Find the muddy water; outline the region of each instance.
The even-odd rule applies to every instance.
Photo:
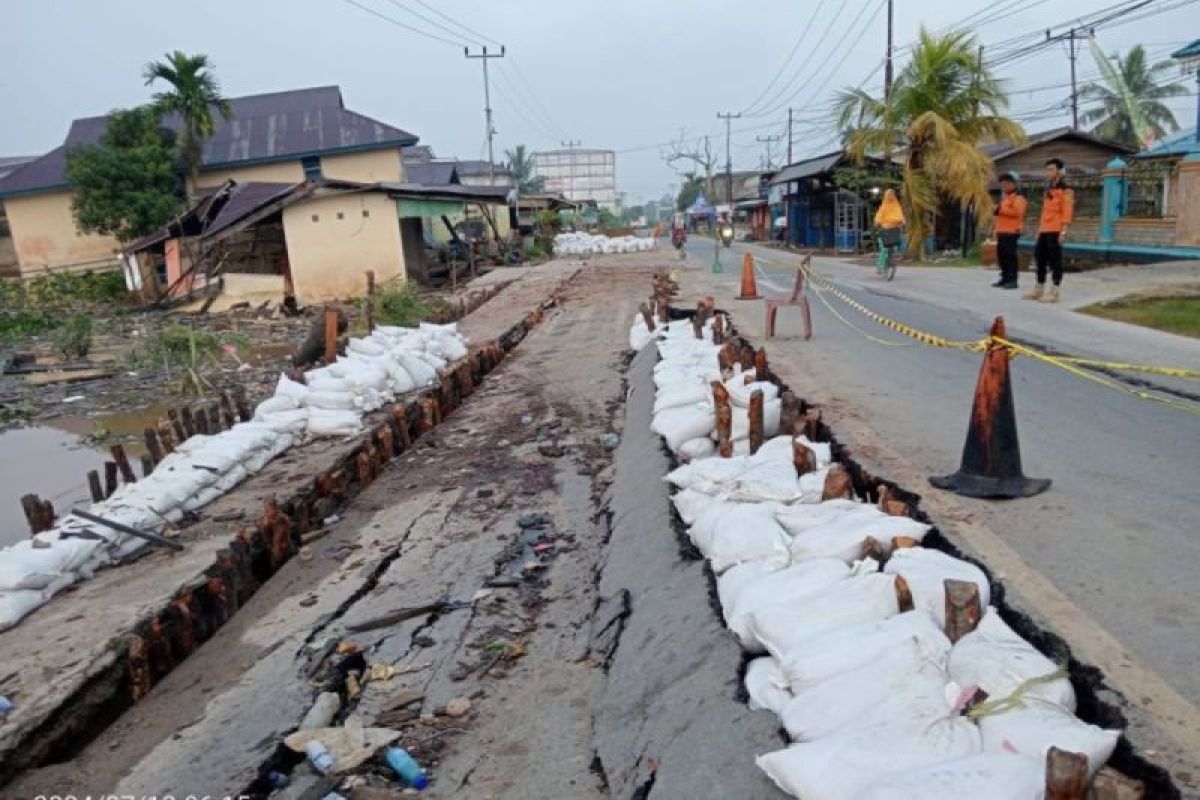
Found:
[[[86,477],[88,470],[103,468],[104,456],[84,443],[79,435],[47,427],[31,427],[0,432],[0,546],[12,543],[28,536],[29,532],[20,503],[21,496],[32,492],[51,500],[59,514],[77,503],[89,502],[90,498]]]

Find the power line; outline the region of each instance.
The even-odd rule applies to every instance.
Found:
[[[468,40],[458,31],[443,24],[409,7],[398,0],[386,0],[393,6],[410,14],[444,32],[459,38],[459,45],[467,44]]]
[[[804,26],[801,34],[771,80],[755,99],[743,109],[741,113],[751,113],[756,106],[774,86],[794,57],[800,46],[804,41],[817,18],[826,0],[820,0],[809,20],[808,24]]]
[[[501,42],[475,30],[444,13],[423,0],[413,0],[419,5],[423,7],[450,23],[476,38],[500,46]]]
[[[394,25],[422,36],[426,38],[447,44],[456,47],[461,47],[461,42],[456,42],[407,24],[360,3],[355,0],[343,0],[347,3],[388,22]]]
[[[766,103],[768,106],[775,103],[799,78],[805,71],[813,59],[814,50],[805,59],[784,85],[779,88]],[[830,18],[829,23],[818,38],[817,42],[824,42],[828,40],[828,36],[838,18],[845,10],[848,0],[842,0],[836,12]],[[755,117],[764,116],[773,112],[780,106],[776,105],[769,109],[760,109],[745,115]]]

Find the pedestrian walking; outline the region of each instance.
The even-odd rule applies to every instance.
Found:
[[[997,239],[997,258],[1000,270],[1000,279],[992,286],[1005,289],[1018,289],[1018,243],[1022,230],[1028,202],[1017,190],[1017,175],[1010,171],[1000,176],[999,180],[1002,192],[1001,202],[995,208],[995,231]]]
[[[1073,192],[1066,186],[1064,162],[1056,157],[1046,161],[1046,177],[1048,182],[1043,198],[1043,205],[1035,251],[1037,270],[1037,284],[1025,299],[1051,303],[1059,302],[1063,270],[1063,255],[1062,244],[1073,220],[1074,206]],[[1052,286],[1047,290],[1045,285],[1048,271],[1052,280]]]

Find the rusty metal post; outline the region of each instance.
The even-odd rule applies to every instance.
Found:
[[[944,583],[946,628],[945,632],[951,643],[955,643],[964,636],[975,630],[981,618],[983,610],[978,586],[975,582],[946,579]]]
[[[104,465],[105,479],[104,484],[105,498],[111,497],[116,491],[118,487],[118,467],[116,463],[112,461],[106,461]]]
[[[153,427],[146,427],[144,430],[144,438],[147,450],[155,466],[163,460],[163,453],[156,429]]]
[[[755,389],[750,396],[748,408],[749,438],[749,448],[752,455],[756,453],[763,444],[764,436],[764,392],[760,389]]]
[[[733,456],[732,425],[732,408],[728,391],[720,381],[712,381],[711,386],[713,393],[716,421],[716,430],[718,438],[718,454],[725,459]]]
[[[103,490],[98,471],[92,470],[87,473],[87,480],[91,497],[94,503],[103,502],[104,498]]]
[[[373,270],[366,270],[367,288],[367,293],[365,305],[367,332],[369,336],[373,331],[375,326],[375,274]]]
[[[1052,746],[1046,755],[1045,792],[1045,800],[1084,800],[1088,779],[1088,762],[1086,756],[1080,753],[1069,752]]]
[[[331,364],[336,360],[337,352],[338,318],[338,314],[336,309],[327,306],[324,311],[324,360],[326,364]]]
[[[125,483],[132,483],[136,482],[136,477],[122,445],[115,444],[110,447],[110,451],[119,470],[122,478]]]

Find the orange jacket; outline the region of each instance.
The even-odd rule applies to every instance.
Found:
[[[1020,193],[1014,192],[1010,194],[1004,194],[998,208],[995,223],[995,233],[1000,234],[1018,234],[1022,232],[1023,224],[1028,204],[1026,199]]]
[[[1072,190],[1054,184],[1046,192],[1043,198],[1043,205],[1039,229],[1039,233],[1058,233],[1073,222],[1074,208],[1074,196]]]

